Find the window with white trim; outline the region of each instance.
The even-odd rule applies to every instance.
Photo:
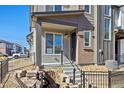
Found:
[[[46,54],[53,54],[53,34],[46,33]]]
[[[46,33],[46,42],[45,53],[48,54],[60,54],[61,53],[62,45],[63,45],[62,34],[56,34],[50,33]]]
[[[110,20],[111,22],[110,18],[104,18],[104,39],[110,40],[111,38],[111,25]]]
[[[84,8],[87,13],[91,14],[91,5],[85,5]]]
[[[54,11],[59,12],[57,11],[62,11],[62,6],[60,5],[46,5],[45,8],[47,12],[52,12]]]
[[[47,5],[46,4],[45,9],[47,12],[50,12],[54,11],[54,6],[52,5]]]
[[[104,26],[103,25],[104,36],[104,40],[111,40],[111,6],[109,5],[105,5],[104,8],[104,20],[103,24]]]
[[[57,12],[58,11],[62,11],[62,5],[55,5],[55,11]]]
[[[107,16],[111,16],[111,6],[109,5],[105,5],[104,8],[104,15]]]
[[[91,45],[91,31],[84,31],[84,47],[90,47]]]

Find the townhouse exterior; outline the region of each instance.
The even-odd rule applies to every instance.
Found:
[[[16,43],[11,42],[3,40],[0,40],[0,52],[4,54],[7,54],[8,56],[12,56],[13,53],[21,53],[26,54],[28,50],[27,51],[26,47],[24,47]]]
[[[13,45],[9,42],[4,40],[0,40],[0,52],[4,54],[11,55],[12,55],[11,51],[13,50]]]
[[[88,64],[105,64],[106,59],[107,60],[117,60],[118,63],[124,63],[123,57],[124,55],[124,31],[123,33],[124,27],[124,21],[123,6],[109,5],[103,5],[105,6],[97,5],[36,5],[30,7],[30,33],[27,37],[28,41],[30,45],[30,49],[32,57],[33,62],[38,66],[41,66],[46,63],[56,64],[60,64],[61,62],[61,54],[63,54],[63,62],[65,63],[69,61],[73,62],[73,63],[81,65]]]

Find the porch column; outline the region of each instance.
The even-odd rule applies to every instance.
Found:
[[[79,38],[78,34],[77,33],[76,35],[76,64],[79,64]],[[78,29],[76,29],[76,32],[78,33]]]
[[[113,33],[113,60],[115,60],[115,33]]]
[[[41,24],[36,22],[35,27],[36,28],[33,28],[34,35],[33,33],[34,37],[34,39],[33,37],[34,41],[34,59],[35,65],[39,67],[40,65],[41,67]]]
[[[94,44],[94,60],[93,60],[95,65],[97,65],[98,61],[98,46],[97,48],[98,44],[98,39],[97,41],[98,37],[97,35],[98,33],[98,28],[97,23],[98,25],[97,20],[98,15],[97,17],[98,14],[97,11],[98,13],[97,8],[97,6],[94,6],[94,27],[95,25],[94,32],[94,37],[95,35]]]

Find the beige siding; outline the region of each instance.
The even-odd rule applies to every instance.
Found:
[[[36,5],[38,6],[34,6],[33,11],[34,12],[45,12],[45,6],[43,5]]]
[[[91,47],[87,48],[84,48],[84,38],[82,36],[78,36],[77,38],[78,44],[78,57],[77,61],[78,59],[78,64],[93,64],[94,63],[93,58],[94,60],[94,39],[95,38],[91,37]]]
[[[34,5],[36,6],[31,6],[30,11],[31,12],[45,12],[46,11],[45,6],[46,5]],[[79,5],[62,5],[62,11],[66,11],[79,10]],[[53,6],[54,8],[54,5]],[[83,9],[83,8],[82,7],[82,9]]]
[[[94,25],[94,6],[91,6],[91,14],[89,14],[85,12],[85,14],[84,14],[88,21],[93,25]]]
[[[1,53],[6,54],[6,48],[0,48],[0,52],[3,52]]]
[[[79,10],[79,6],[77,5],[63,5],[62,8],[63,11],[68,11],[75,10]]]

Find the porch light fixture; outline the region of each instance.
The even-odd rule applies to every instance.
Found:
[[[118,28],[115,28],[114,31],[116,34],[118,32]]]
[[[102,51],[102,49],[99,49],[99,53],[103,52]]]

